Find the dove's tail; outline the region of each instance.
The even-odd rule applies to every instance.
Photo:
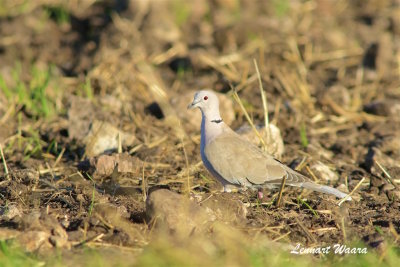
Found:
[[[347,194],[340,191],[334,188],[328,186],[316,184],[316,183],[305,181],[301,186],[305,188],[313,190],[318,192],[330,194],[334,195],[339,198],[343,198],[347,196]],[[349,196],[347,200],[351,200],[351,196],[350,198]]]

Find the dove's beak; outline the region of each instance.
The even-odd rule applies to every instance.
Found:
[[[197,107],[197,105],[200,101],[195,102],[194,100],[192,103],[187,106],[187,109],[193,109]]]

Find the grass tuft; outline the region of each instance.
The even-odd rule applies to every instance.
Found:
[[[0,240],[0,266],[8,267],[27,266],[37,267],[45,265],[44,264],[44,262],[41,262],[30,254],[26,253],[12,242],[4,240]]]
[[[53,67],[49,65],[46,69],[41,69],[34,65],[31,66],[29,74],[30,78],[29,82],[24,82],[22,76],[22,67],[18,62],[12,72],[12,76],[14,81],[14,86],[7,85],[4,78],[0,76],[0,89],[7,98],[9,105],[13,105],[18,104],[23,105],[23,110],[30,116],[36,119],[41,118],[46,118],[50,117],[56,113],[56,101],[59,96],[57,88],[51,87],[50,82],[53,77]]]
[[[304,122],[301,124],[300,131],[300,138],[301,144],[304,148],[308,148],[307,147],[309,143],[307,136],[305,123]]]
[[[62,6],[47,6],[49,7],[45,7],[44,9],[47,14],[49,18],[53,19],[58,25],[62,25],[69,24],[70,22],[70,16],[68,10],[66,9]]]
[[[182,26],[187,22],[191,14],[191,9],[189,5],[189,2],[181,0],[175,0],[171,2],[172,6],[171,8],[173,13],[176,24],[181,27]]]

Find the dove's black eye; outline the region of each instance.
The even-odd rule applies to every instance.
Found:
[[[202,99],[207,100],[208,98],[208,96],[204,96],[204,98]]]

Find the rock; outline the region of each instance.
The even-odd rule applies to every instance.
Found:
[[[118,147],[118,134],[120,134],[122,145],[127,146],[131,145],[136,138],[131,134],[120,130],[111,123],[95,119],[98,118],[109,118],[111,113],[118,116],[123,108],[130,108],[125,105],[117,98],[111,95],[107,95],[100,99],[102,109],[103,108],[107,108],[107,112],[103,112],[88,99],[75,96],[69,96],[68,119],[68,134],[71,139],[82,141],[86,144],[86,149],[85,151],[87,156],[95,156],[110,150],[116,150]]]
[[[68,241],[68,238],[63,237],[59,236],[53,236],[53,235],[49,237],[49,241],[54,247],[59,248],[70,248],[70,245]]]
[[[127,246],[131,246],[135,244],[135,240],[143,238],[139,233],[141,232],[139,225],[133,225],[129,220],[130,214],[125,206],[121,205],[116,205],[109,203],[103,203],[101,204],[97,204],[94,206],[92,219],[91,217],[89,222],[93,225],[106,225],[106,227],[111,229],[104,235],[103,240],[115,244]]]
[[[211,217],[205,210],[196,203],[179,194],[166,189],[159,189],[150,193],[146,201],[146,217],[156,223],[156,226],[166,229],[171,233],[180,236],[189,236],[204,231],[207,224],[216,219]]]
[[[247,209],[243,203],[239,199],[235,199],[235,197],[231,194],[218,194],[212,195],[204,200],[205,201],[200,202],[200,206],[204,208],[209,213],[211,218],[216,218],[220,221],[224,222],[240,224],[244,223],[246,221]]]
[[[399,190],[396,190],[391,192],[393,194],[390,194],[398,200],[400,200],[400,191]]]
[[[105,219],[111,222],[118,218],[122,218],[129,219],[130,214],[128,212],[126,207],[121,205],[117,206],[109,203],[104,203],[96,205],[95,206],[94,211]]]
[[[387,192],[385,191],[390,191],[395,189],[395,186],[391,184],[384,184],[382,187],[382,191],[383,191]]]
[[[256,126],[258,131],[263,138],[266,145],[265,150],[271,155],[278,159],[281,158],[284,152],[284,145],[282,137],[279,128],[273,124],[269,124],[270,131],[266,133],[266,128],[263,126]],[[259,138],[249,124],[245,124],[235,131],[249,141],[257,145],[261,144]]]
[[[85,237],[83,232],[80,230],[76,230],[74,231],[69,231],[68,234],[69,235],[68,240],[71,242],[80,242],[86,238],[88,237]]]
[[[334,158],[334,153],[330,150],[328,150],[323,147],[318,143],[320,142],[313,142],[313,140],[311,140],[307,147],[307,153],[308,153],[314,156],[313,157],[325,160],[332,160],[333,156]]]
[[[381,116],[395,116],[399,114],[400,114],[400,104],[398,100],[390,99],[386,99],[384,100],[379,100],[373,101],[364,105],[363,110],[368,113]]]
[[[38,240],[38,243],[28,243],[26,247],[27,251],[32,251],[31,248],[35,248],[36,249],[45,243],[49,242],[55,246],[70,249],[70,244],[68,241],[68,236],[65,230],[58,221],[53,215],[44,213],[36,212],[31,212],[31,213],[24,215],[19,223],[18,228],[24,232],[22,235],[27,232],[33,236],[37,236]],[[18,238],[22,243],[20,244],[22,245],[26,244],[21,241],[27,240],[24,238]],[[44,238],[46,238],[46,242],[43,241]]]
[[[88,135],[84,139],[86,146],[85,152],[86,156],[91,157],[107,152],[117,150],[118,146],[118,139],[121,138],[121,144],[125,146],[132,145],[135,139],[134,135],[121,131],[118,128],[107,122],[96,120],[94,120],[91,125]]]
[[[339,178],[338,174],[333,171],[326,165],[319,161],[317,161],[310,166],[311,171],[317,176],[315,177],[322,179],[331,183],[334,183],[339,180]]]
[[[99,99],[100,103],[101,106],[109,112],[112,113],[116,114],[120,114],[123,107],[124,106],[128,109],[132,109],[132,106],[131,108],[130,103],[123,103],[123,101],[121,101],[121,98],[118,98],[113,95],[104,95]]]
[[[4,207],[0,207],[0,220],[10,221],[16,217],[21,217],[22,213],[19,210],[15,204],[9,204],[8,206]]]
[[[331,99],[336,103],[340,104],[340,106],[346,109],[348,109],[351,105],[351,97],[349,91],[350,90],[345,87],[340,85],[336,85],[329,87],[323,94],[323,96]]]
[[[349,193],[348,187],[344,184],[340,184],[335,188],[345,193]],[[353,195],[355,195],[354,193],[352,196],[353,199]]]
[[[384,176],[383,171],[379,166],[377,163],[379,163],[381,167],[385,169],[389,168],[396,167],[400,168],[400,163],[384,153],[377,147],[370,147],[368,150],[367,154],[365,157],[365,161],[363,165],[367,171],[375,175],[380,176]]]
[[[48,249],[52,247],[52,246],[49,241],[50,233],[43,231],[34,230],[32,231],[27,231],[20,234],[16,239],[19,244],[23,247],[25,251],[29,252],[33,252],[38,250],[41,249]]]
[[[11,229],[4,227],[0,227],[0,240],[4,240],[15,239],[20,233],[19,231],[12,229]]]
[[[60,223],[61,224],[63,228],[67,229],[69,227],[70,223],[69,216],[66,214],[61,218]]]
[[[170,99],[171,104],[175,109],[178,116],[189,129],[200,131],[201,113],[199,112],[192,112],[187,110],[187,106],[193,101],[193,97],[196,91],[192,90]],[[233,107],[233,101],[224,94],[216,93],[220,101],[220,106],[221,116],[224,121],[227,125],[231,124],[235,118],[235,115]]]
[[[27,214],[25,214],[23,215],[21,220],[18,225],[18,229],[23,230],[42,230],[43,227],[42,226],[40,222],[40,218],[41,214],[40,212],[35,211]]]
[[[111,176],[116,168],[117,173],[139,173],[143,166],[143,162],[139,159],[126,153],[121,154],[103,155],[96,158],[91,158],[88,163],[90,164],[89,169],[94,168],[93,176],[98,177]]]
[[[82,98],[77,96],[70,96],[69,100],[68,117],[68,134],[70,138],[79,140],[83,140],[87,135],[89,131],[89,123],[95,118],[96,110],[94,106],[90,100],[86,98]]]

